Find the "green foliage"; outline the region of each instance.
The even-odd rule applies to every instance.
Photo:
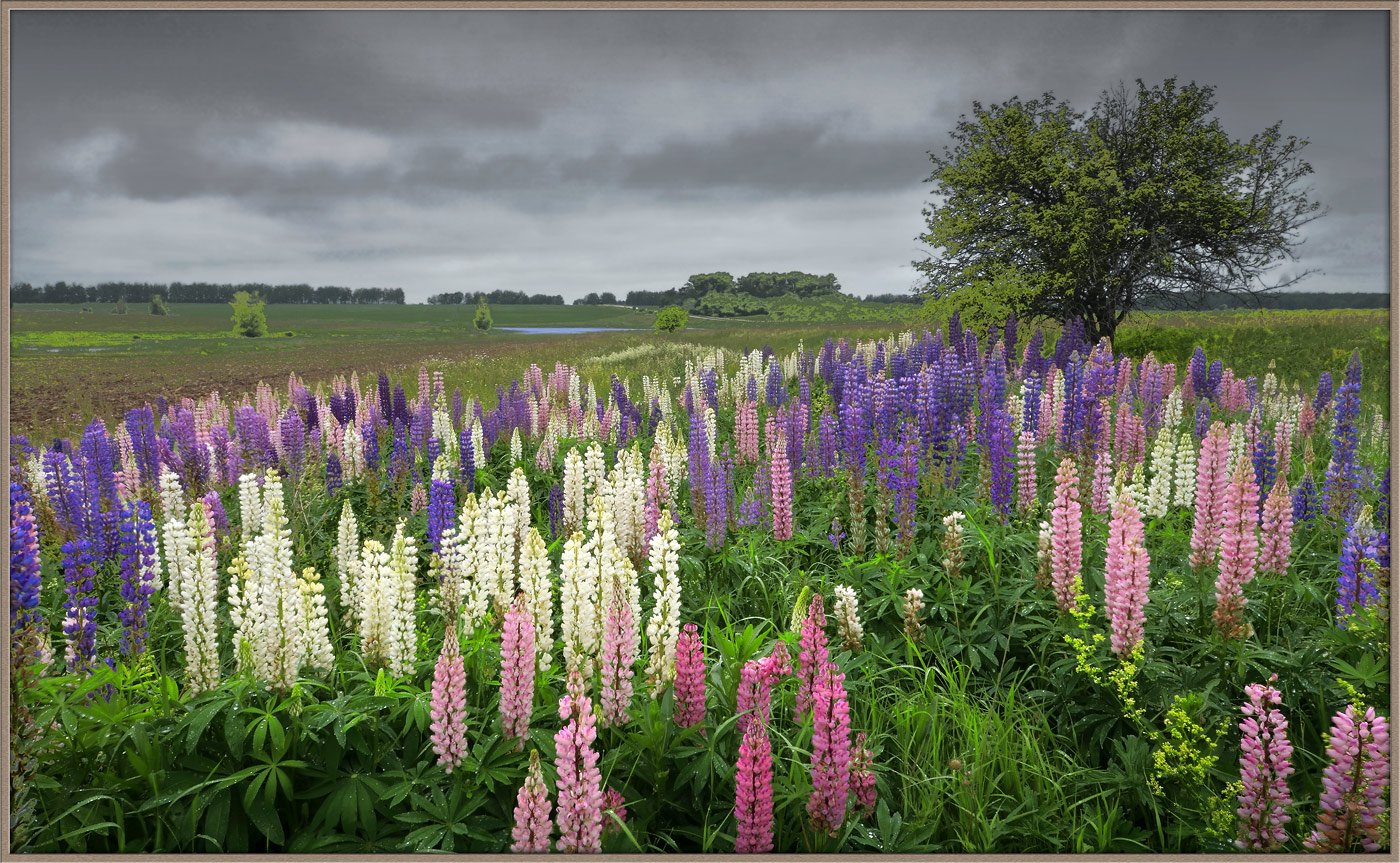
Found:
[[[120,315],[127,315],[127,304],[125,298],[123,298],[118,300],[113,311],[113,314]]]
[[[657,313],[654,325],[656,332],[674,332],[685,328],[688,324],[689,314],[683,309],[677,306],[672,306],[663,309]]]
[[[958,314],[962,325],[977,333],[985,333],[988,329],[1003,326],[1012,315],[1023,320],[1033,307],[1036,288],[1011,268],[989,268],[986,278],[973,281],[964,289],[931,297],[924,303],[919,316],[921,323],[930,328],[945,328],[953,315]]]
[[[229,304],[233,310],[232,320],[234,333],[246,337],[254,338],[267,335],[268,331],[264,302],[260,296],[243,291],[234,293],[234,299]]]
[[[1168,80],[1152,88],[1139,81],[1133,93],[1123,86],[1104,92],[1088,116],[1048,93],[1037,99],[1014,99],[986,107],[975,101],[971,115],[960,118],[943,153],[933,153],[931,181],[940,202],[924,209],[930,258],[913,263],[927,278],[927,291],[936,296],[980,289],[1007,279],[1018,280],[1034,291],[1029,313],[1054,320],[1081,318],[1091,339],[1113,335],[1128,313],[1148,302],[1178,306],[1221,293],[1253,293],[1295,283],[1306,272],[1269,286],[1262,279],[1299,245],[1299,229],[1322,213],[1303,182],[1313,169],[1300,155],[1307,142],[1281,133],[1277,124],[1245,140],[1229,137],[1214,116],[1215,96],[1211,87]]]
[[[166,316],[168,312],[164,296],[158,293],[150,295],[149,306],[151,315],[158,316]]]
[[[481,295],[478,299],[475,312],[473,319],[473,325],[478,331],[485,332],[489,331],[493,327],[492,313],[485,297]]]

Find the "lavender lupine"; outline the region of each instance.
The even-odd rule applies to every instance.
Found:
[[[154,522],[148,502],[139,500],[122,508],[120,528],[121,594],[125,604],[119,613],[123,628],[120,647],[124,656],[133,656],[144,653],[147,635],[147,616],[150,605],[150,596],[156,591],[159,575]]]
[[[614,588],[604,619],[601,657],[601,723],[604,727],[622,725],[629,721],[629,711],[633,693],[634,668],[638,655],[638,625],[626,589],[619,583]]]
[[[1318,819],[1313,832],[1302,844],[1309,851],[1338,853],[1354,851],[1358,847],[1367,852],[1377,852],[1385,838],[1383,827],[1387,813],[1386,794],[1389,784],[1389,744],[1388,721],[1369,706],[1363,711],[1349,704],[1345,709],[1334,715],[1327,748],[1329,763],[1324,770]]]
[[[458,643],[455,627],[449,627],[435,667],[431,689],[430,712],[430,735],[434,751],[438,757],[438,763],[449,773],[459,766],[467,751],[465,736],[466,705],[465,696],[465,670]]]
[[[503,736],[516,739],[516,750],[521,749],[528,733],[535,689],[536,653],[535,628],[530,609],[526,607],[522,596],[517,595],[506,614],[502,626],[501,644],[502,658],[499,710]]]
[[[1261,547],[1259,559],[1259,571],[1282,575],[1287,572],[1292,548],[1293,514],[1286,479],[1280,475],[1264,503],[1261,526]]]
[[[770,447],[770,457],[769,476],[772,506],[773,537],[780,541],[791,539],[793,534],[793,490],[791,466],[788,459],[786,443],[782,436],[778,435],[774,445]],[[770,426],[774,423],[770,415]]]
[[[704,722],[706,707],[706,672],[702,643],[695,623],[687,623],[682,627],[677,643],[676,676],[673,687],[674,695],[673,721],[681,728],[691,727]]]
[[[557,784],[556,802],[557,850],[568,853],[599,853],[601,849],[603,802],[600,771],[598,765],[599,753],[592,747],[597,735],[591,699],[586,695],[582,675],[575,669],[568,674],[567,693],[559,702],[559,716],[567,722],[555,736]]]
[[[843,675],[834,665],[826,665],[812,687],[813,729],[811,760],[811,778],[813,790],[806,807],[814,833],[836,836],[845,819],[850,791],[851,735],[848,704]]]
[[[550,817],[551,805],[544,779],[538,750],[532,750],[525,781],[518,791],[512,830],[511,852],[540,854],[548,852],[552,825]]]
[[[1020,433],[1017,445],[1017,506],[1022,515],[1033,511],[1037,501],[1036,451],[1035,433],[1027,429]]]
[[[1288,723],[1279,707],[1282,702],[1281,692],[1272,686],[1256,683],[1245,686],[1247,700],[1240,708],[1245,718],[1238,724],[1242,735],[1240,753],[1241,787],[1238,812],[1240,835],[1235,844],[1242,850],[1275,851],[1287,842],[1286,826],[1292,820],[1285,810],[1293,803],[1286,780],[1294,771],[1291,761],[1292,747],[1288,737]]]
[[[340,459],[334,452],[327,457],[326,468],[326,488],[327,496],[333,499],[342,487],[343,483],[343,471]]]

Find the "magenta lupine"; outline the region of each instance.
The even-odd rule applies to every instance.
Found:
[[[1190,565],[1198,569],[1212,564],[1220,544],[1221,525],[1226,487],[1229,482],[1227,463],[1229,447],[1229,432],[1223,423],[1215,422],[1210,428],[1202,442],[1197,463],[1195,514],[1190,545]]]
[[[1287,842],[1286,825],[1292,820],[1285,810],[1293,803],[1286,780],[1294,771],[1291,761],[1292,747],[1287,734],[1288,722],[1278,708],[1283,698],[1275,687],[1255,683],[1244,687],[1248,701],[1240,707],[1245,718],[1238,724],[1242,733],[1240,757],[1241,785],[1238,810],[1240,833],[1235,845],[1244,850],[1274,851]]]
[[[603,796],[604,820],[604,835],[620,832],[627,819],[627,811],[623,794],[610,786],[604,790]]]
[[[560,834],[555,846],[559,851],[570,853],[599,853],[601,849],[603,802],[600,771],[598,767],[599,754],[592,748],[597,734],[592,703],[585,692],[583,678],[578,670],[569,672],[566,696],[560,699],[559,716],[568,722],[555,736],[557,781],[556,798],[556,825]]]
[[[1389,741],[1387,720],[1369,707],[1363,713],[1352,704],[1334,715],[1327,750],[1330,761],[1324,770],[1318,820],[1313,831],[1303,844],[1307,850],[1321,852],[1349,852],[1359,846],[1368,853],[1380,850],[1384,834],[1382,827],[1386,808],[1385,798],[1389,783]]]
[[[812,706],[814,688],[823,669],[830,665],[829,653],[823,602],[821,594],[812,596],[807,615],[802,624],[799,636],[798,675],[798,687],[796,695],[795,710],[796,719],[800,722],[803,716]]]
[[[770,456],[769,477],[771,491],[773,534],[775,539],[780,541],[791,539],[793,532],[793,489],[791,471],[787,453],[787,445],[783,435],[779,434],[774,444],[769,449]]]
[[[1035,436],[1030,430],[1024,430],[1019,434],[1017,451],[1018,473],[1018,507],[1022,513],[1028,513],[1034,509],[1036,501],[1036,469]]]
[[[702,643],[695,623],[688,623],[683,626],[677,642],[676,677],[673,686],[674,703],[673,718],[679,727],[686,728],[702,723],[705,717],[706,701],[705,667]]]
[[[1142,517],[1130,494],[1125,489],[1115,501],[1108,531],[1105,570],[1105,605],[1111,628],[1110,645],[1115,655],[1127,660],[1143,640],[1146,604],[1148,600],[1149,568]]]
[[[1280,475],[1264,504],[1261,528],[1261,548],[1259,558],[1259,571],[1284,575],[1287,571],[1292,547],[1293,517],[1291,495],[1284,476]]]
[[[550,817],[551,805],[544,779],[538,750],[532,750],[527,775],[524,783],[517,793],[517,803],[515,808],[511,851],[517,853],[548,853],[552,825]]]
[[[773,762],[771,742],[766,725],[754,722],[743,733],[736,773],[735,814],[737,829],[735,853],[766,853],[773,850]]]
[[[1068,612],[1074,608],[1081,578],[1082,560],[1082,514],[1079,498],[1079,474],[1072,458],[1066,457],[1061,462],[1057,471],[1051,510],[1051,582],[1060,611]]]
[[[1216,604],[1214,620],[1218,632],[1226,639],[1245,637],[1250,632],[1243,616],[1246,603],[1242,587],[1254,578],[1259,545],[1257,533],[1256,511],[1258,494],[1251,465],[1246,459],[1241,459],[1232,478],[1227,485],[1221,510],[1221,532],[1219,572],[1216,583]]]
[[[851,733],[847,697],[844,685],[844,675],[829,663],[823,669],[813,689],[813,728],[811,762],[811,778],[813,790],[806,806],[813,831],[835,837],[845,820],[850,792]]]
[[[851,783],[855,801],[861,812],[861,818],[867,818],[872,814],[876,805],[876,779],[873,769],[873,753],[867,745],[867,734],[861,731],[856,737],[852,752],[851,769]]]
[[[531,610],[524,605],[523,597],[518,594],[504,617],[501,639],[502,660],[499,710],[503,736],[516,739],[516,750],[522,748],[529,729],[535,688],[536,653],[535,628]]]
[[[600,703],[603,727],[622,725],[630,719],[629,710],[633,694],[634,665],[637,659],[637,626],[626,590],[619,587],[614,588],[611,604],[604,619],[600,682],[601,686]]]
[[[465,696],[465,670],[455,632],[449,627],[436,665],[431,689],[430,720],[431,741],[439,763],[449,773],[460,764],[466,753],[465,726],[466,707]]]
[[[741,670],[739,686],[736,695],[737,730],[742,735],[750,724],[756,721],[766,725],[771,719],[771,696],[773,687],[779,679],[792,672],[785,642],[779,641],[770,656],[746,662]]]

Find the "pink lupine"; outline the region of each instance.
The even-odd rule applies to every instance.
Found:
[[[771,741],[765,724],[754,722],[743,733],[736,773],[735,814],[737,829],[735,853],[766,853],[773,850],[773,762]]]
[[[1105,603],[1111,629],[1110,647],[1119,658],[1128,658],[1143,640],[1146,604],[1148,600],[1149,576],[1149,559],[1144,544],[1145,540],[1142,516],[1130,494],[1125,490],[1115,502],[1108,530],[1105,570]]]
[[[1198,569],[1211,564],[1220,545],[1221,524],[1226,487],[1228,484],[1227,465],[1229,446],[1229,433],[1223,422],[1215,422],[1210,428],[1202,442],[1197,463],[1195,514],[1190,544],[1190,565]]]
[[[651,540],[658,532],[661,511],[665,509],[669,498],[669,492],[665,478],[665,462],[659,447],[654,447],[650,459],[646,489],[644,515],[645,521],[644,548],[649,548]]]
[[[862,818],[868,818],[873,812],[876,805],[876,778],[872,769],[873,754],[867,745],[867,734],[861,731],[857,736],[852,750],[851,771],[851,782],[856,803],[860,808]]]
[[[466,704],[465,697],[465,671],[455,631],[450,626],[435,667],[430,700],[430,727],[432,746],[438,757],[438,762],[449,773],[460,764],[466,752],[465,729]]]
[[[816,684],[823,670],[830,665],[829,653],[822,596],[818,594],[812,597],[807,616],[804,620],[799,636],[798,671],[798,686],[795,705],[797,721],[811,708]]]
[[[604,823],[604,835],[620,832],[621,826],[618,822],[626,823],[627,812],[623,795],[613,787],[609,786],[604,790],[603,797]]]
[[[1390,781],[1388,721],[1369,707],[1362,713],[1353,704],[1334,715],[1327,750],[1330,761],[1324,771],[1319,816],[1314,832],[1302,843],[1307,850],[1321,852],[1349,852],[1358,845],[1367,852],[1378,851],[1384,838],[1383,823],[1387,810],[1385,798]]]
[[[740,464],[751,464],[758,462],[759,454],[757,408],[756,403],[744,397],[739,402],[736,413],[735,428],[737,459]]]
[[[770,466],[769,474],[774,538],[779,541],[791,539],[793,532],[793,502],[791,470],[784,436],[779,434],[774,445],[769,446]]]
[[[1018,473],[1018,506],[1023,513],[1033,511],[1036,501],[1036,467],[1035,436],[1030,430],[1024,430],[1019,434],[1017,451]]]
[[[1290,555],[1293,524],[1291,497],[1285,479],[1281,474],[1264,503],[1261,530],[1262,545],[1259,557],[1259,571],[1282,574],[1287,572]]]
[[[1091,483],[1090,505],[1094,512],[1102,514],[1108,512],[1112,481],[1112,454],[1105,449],[1100,451],[1095,455]]]
[[[1239,795],[1240,838],[1235,842],[1243,850],[1274,851],[1287,842],[1286,825],[1292,820],[1285,810],[1293,803],[1286,780],[1294,771],[1291,761],[1292,749],[1287,733],[1288,723],[1278,707],[1282,700],[1280,692],[1274,687],[1263,684],[1249,684],[1245,689],[1248,701],[1240,707],[1245,719],[1238,725],[1242,733],[1240,760],[1242,790]]]
[[[499,707],[503,736],[517,738],[516,749],[521,748],[528,732],[535,688],[536,653],[534,623],[530,610],[526,607],[522,596],[518,594],[503,619],[502,640],[501,694]]]
[[[592,748],[597,734],[591,699],[586,695],[582,675],[576,670],[569,673],[566,695],[560,700],[559,715],[568,722],[554,737],[556,746],[557,796],[556,825],[560,834],[556,844],[559,851],[577,853],[599,853],[601,849],[603,802],[600,771],[598,767],[599,754]]]
[[[746,662],[741,670],[739,686],[736,695],[737,728],[740,734],[745,733],[749,724],[755,721],[766,725],[771,717],[771,695],[774,684],[791,670],[785,642],[779,641],[770,656]]]
[[[612,602],[604,618],[603,639],[601,657],[601,689],[600,702],[602,723],[605,727],[625,724],[629,719],[629,709],[633,694],[634,665],[637,659],[637,626],[625,589],[614,588]]]
[[[851,735],[847,697],[844,685],[844,675],[833,665],[826,665],[813,688],[813,728],[811,760],[811,778],[813,790],[806,806],[813,831],[835,837],[845,820],[850,792]]]
[[[428,498],[426,489],[421,482],[413,486],[410,498],[410,514],[415,514],[424,510],[427,508]]]
[[[1039,419],[1036,431],[1038,444],[1044,444],[1053,439],[1054,434],[1058,424],[1055,408],[1055,400],[1052,380],[1047,379],[1044,391],[1041,395],[1038,415]],[[1052,371],[1052,375],[1058,373],[1058,371]]]
[[[676,678],[673,684],[674,702],[673,719],[679,727],[686,728],[703,723],[706,710],[706,691],[703,646],[695,623],[688,623],[683,626],[677,642]]]
[[[1256,511],[1258,495],[1252,468],[1247,459],[1241,459],[1226,489],[1221,514],[1221,536],[1219,574],[1216,583],[1216,604],[1214,620],[1218,632],[1226,639],[1244,637],[1249,633],[1244,617],[1245,599],[1242,587],[1254,578],[1259,545],[1256,529]]]
[[[544,779],[538,750],[532,750],[527,775],[524,783],[517,793],[517,803],[515,808],[511,851],[517,853],[548,853],[552,826],[550,817],[551,805]]]
[[[1051,510],[1051,580],[1058,606],[1065,613],[1074,608],[1081,578],[1082,560],[1082,514],[1079,499],[1079,477],[1073,458],[1065,457],[1059,465]]]

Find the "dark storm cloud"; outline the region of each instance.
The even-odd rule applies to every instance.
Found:
[[[1280,120],[1286,132],[1309,138],[1317,195],[1333,212],[1309,228],[1298,266],[1326,270],[1306,287],[1342,290],[1386,289],[1386,22],[1383,13],[905,12],[616,12],[53,12],[12,12],[13,273],[17,280],[213,279],[404,285],[411,297],[472,285],[565,293],[672,286],[697,270],[803,269],[835,273],[856,293],[906,290],[914,278],[928,159],[969,105],[1051,90],[1083,109],[1116,81],[1174,76],[1216,84],[1222,125],[1242,137]]]

